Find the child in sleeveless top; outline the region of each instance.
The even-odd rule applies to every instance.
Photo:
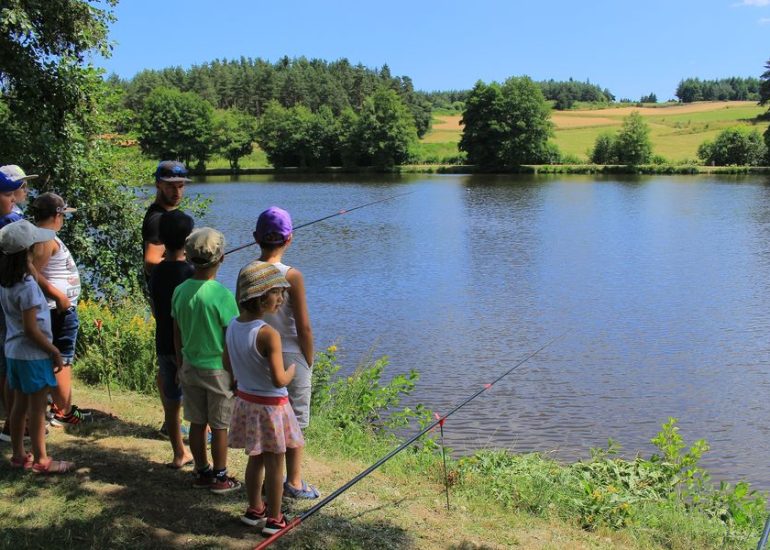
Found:
[[[284,292],[290,285],[274,265],[255,260],[240,270],[237,283],[240,315],[232,320],[226,334],[226,356],[229,360],[238,386],[229,435],[229,447],[244,449],[249,458],[245,476],[249,505],[241,520],[248,525],[262,526],[262,534],[268,536],[280,531],[287,523],[281,512],[281,502],[283,494],[283,465],[287,448],[300,448],[304,446],[303,435],[289,401],[286,387],[295,375],[295,364],[284,369],[280,334],[261,319],[267,313],[275,313],[283,301]],[[263,502],[262,493],[263,481],[266,487],[267,505]]]

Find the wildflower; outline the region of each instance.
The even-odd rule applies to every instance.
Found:
[[[331,353],[335,353],[337,350],[338,349],[336,345],[332,344],[327,348],[327,352],[331,354]]]
[[[102,320],[100,319],[96,319],[95,322],[96,326],[98,331],[101,332],[102,328]]]

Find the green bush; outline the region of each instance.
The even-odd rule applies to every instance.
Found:
[[[85,300],[80,302],[78,309],[80,324],[77,345],[78,360],[75,365],[75,371],[86,383],[112,385],[149,394],[155,392],[156,360],[154,336],[155,332],[155,323],[143,299],[139,297],[133,300],[126,299],[110,303]]]

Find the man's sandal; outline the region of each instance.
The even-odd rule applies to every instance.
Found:
[[[16,469],[30,470],[33,465],[34,459],[32,454],[28,453],[23,459],[18,459],[11,456],[10,463],[11,468]]]
[[[31,468],[33,473],[45,475],[64,474],[69,472],[74,469],[75,464],[73,462],[54,460],[50,458],[44,463],[34,463]]]

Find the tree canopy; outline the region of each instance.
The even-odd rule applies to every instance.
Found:
[[[649,163],[652,159],[652,146],[649,135],[649,127],[637,111],[633,111],[624,120],[620,130],[617,134],[606,132],[599,135],[590,154],[590,161],[596,164],[617,164],[636,165]]]
[[[15,0],[3,4],[0,14],[0,147],[5,163],[19,164],[28,172],[42,174],[32,184],[35,192],[55,191],[78,208],[78,213],[66,223],[61,234],[76,259],[85,267],[82,274],[86,294],[95,290],[108,297],[135,287],[140,250],[139,207],[133,193],[125,190],[124,184],[139,177],[130,166],[117,162],[110,145],[94,137],[107,128],[101,105],[110,95],[100,73],[86,61],[90,56],[109,53],[107,34],[116,0],[46,0]]]
[[[489,168],[548,162],[553,159],[553,150],[548,145],[548,138],[553,134],[553,126],[550,120],[550,110],[538,85],[527,77],[511,77],[502,86],[494,82],[488,85],[479,80],[468,96],[462,122],[464,126],[459,148],[467,153],[469,163]]]
[[[760,165],[766,163],[767,147],[758,131],[744,127],[732,127],[724,130],[718,134],[715,140],[702,143],[698,149],[698,156],[703,160],[704,164],[720,166],[737,165],[745,166]]]
[[[213,107],[197,94],[190,92],[181,92],[172,88],[156,88],[146,98],[140,115],[139,134],[139,142],[143,152],[158,159],[179,159],[189,165],[194,158],[200,164],[204,164],[213,152]]]

